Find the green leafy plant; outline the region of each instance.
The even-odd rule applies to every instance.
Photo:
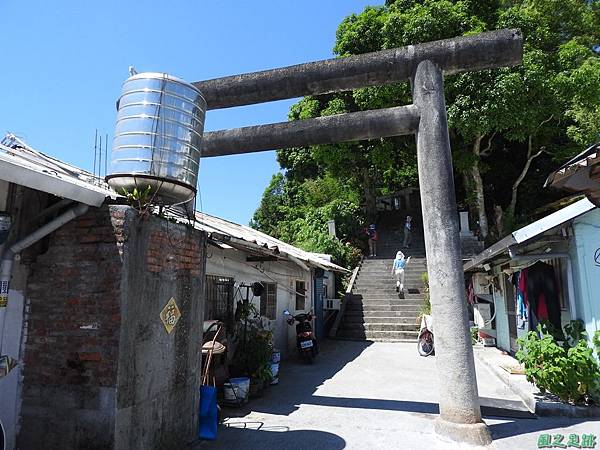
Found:
[[[561,401],[576,404],[600,403],[600,366],[592,348],[588,345],[587,336],[581,321],[571,321],[565,328],[565,337],[563,341],[557,339],[556,333],[551,333],[545,324],[538,325],[537,332],[531,331],[517,340],[520,348],[516,355],[517,359],[524,364],[527,380],[534,383],[542,393],[550,393],[557,396]],[[600,351],[600,332],[596,332],[592,340],[597,356]]]
[[[147,215],[149,212],[149,207],[152,200],[153,196],[151,198],[151,186],[147,185],[146,187],[142,188],[135,187],[130,191],[122,187],[122,193],[126,198],[131,207],[135,209],[142,215]]]
[[[427,272],[423,272],[421,275],[421,279],[423,283],[424,288],[423,289],[423,304],[420,311],[420,316],[427,315],[431,315],[431,309],[430,296],[428,276]]]
[[[471,340],[472,345],[475,345],[478,341],[478,327],[475,326],[470,328]]]
[[[253,376],[259,379],[263,382],[266,383],[270,383],[272,380],[272,374],[271,367],[269,363],[265,363],[267,364],[262,365]]]

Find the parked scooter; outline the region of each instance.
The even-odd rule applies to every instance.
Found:
[[[296,329],[297,339],[297,348],[300,356],[309,363],[313,363],[314,358],[318,352],[318,344],[316,338],[314,337],[311,322],[313,317],[311,313],[304,313],[293,316],[288,310],[284,310],[284,315],[288,324],[292,325],[297,321]]]
[[[418,351],[420,356],[425,356],[433,355],[435,352],[434,344],[433,325],[433,317],[430,315],[423,315],[421,319],[421,324],[419,333],[418,338]]]

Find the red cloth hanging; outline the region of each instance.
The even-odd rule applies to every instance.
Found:
[[[523,296],[523,300],[527,308],[529,307],[529,304],[527,292],[527,273],[528,269],[526,268],[522,270],[521,271],[519,279],[518,288],[521,292]]]

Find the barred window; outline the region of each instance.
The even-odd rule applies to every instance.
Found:
[[[264,289],[260,299],[260,314],[272,320],[276,319],[277,303],[277,283],[272,283],[262,282]]]
[[[295,285],[295,290],[296,294],[295,295],[296,311],[300,311],[300,310],[304,311],[306,306],[306,288],[305,281],[300,280],[296,280]]]
[[[226,323],[230,323],[233,319],[234,278],[215,275],[207,275],[206,278],[204,320],[220,320]]]

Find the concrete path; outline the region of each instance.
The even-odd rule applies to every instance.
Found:
[[[197,449],[367,449],[451,449],[466,448],[452,443],[439,441],[433,431],[433,422],[438,412],[435,370],[435,357],[423,358],[417,355],[416,344],[402,343],[378,343],[343,341],[330,341],[325,343],[314,365],[306,365],[293,360],[282,362],[279,385],[271,387],[262,398],[253,400],[244,408],[227,410],[225,426],[220,427],[218,441],[201,443]],[[487,415],[484,420],[489,424],[495,441],[491,449],[536,449],[539,434],[595,433],[600,447],[600,422],[563,418],[500,418]],[[481,401],[488,413],[497,413],[502,407],[514,410],[522,416],[530,416],[521,401],[501,383],[482,365],[478,365],[477,374]]]

